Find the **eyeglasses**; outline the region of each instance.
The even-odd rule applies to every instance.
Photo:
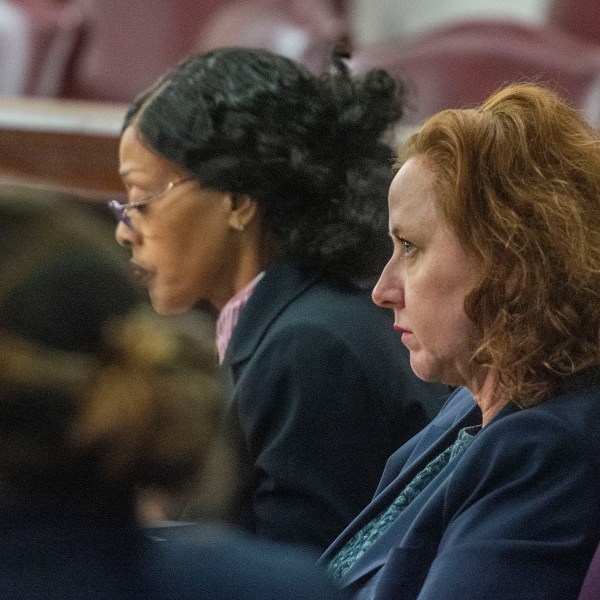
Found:
[[[108,206],[119,221],[124,223],[129,229],[133,230],[133,225],[128,212],[133,209],[138,209],[163,197],[178,185],[193,180],[193,177],[182,177],[184,178],[169,182],[164,189],[158,192],[151,193],[141,200],[136,202],[131,202],[123,204],[116,200],[110,200]]]

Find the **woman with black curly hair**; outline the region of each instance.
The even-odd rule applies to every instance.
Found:
[[[229,432],[238,438],[245,475],[240,485],[239,522],[259,534],[273,539],[324,548],[369,500],[389,454],[428,422],[447,390],[419,381],[412,373],[405,353],[398,353],[390,316],[371,302],[370,289],[388,254],[386,194],[391,177],[392,150],[385,141],[402,115],[401,88],[384,71],[371,71],[359,78],[352,77],[340,58],[335,58],[332,72],[319,77],[292,61],[263,50],[227,48],[188,58],[135,100],[126,115],[120,146],[120,170],[130,202],[110,202],[119,220],[117,241],[131,249],[133,273],[148,288],[154,308],[160,313],[184,312],[207,300],[218,311],[217,342],[220,361],[231,368],[233,389],[228,418]]]

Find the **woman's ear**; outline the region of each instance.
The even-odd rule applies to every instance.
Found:
[[[229,218],[229,226],[236,230],[241,232],[252,222],[256,215],[258,210],[257,203],[253,198],[245,194],[231,194],[230,197],[231,208]]]

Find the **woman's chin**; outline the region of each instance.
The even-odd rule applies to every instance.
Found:
[[[439,368],[429,360],[424,360],[419,356],[415,356],[411,351],[410,360],[410,366],[416,376],[421,379],[428,382],[442,382],[442,375]]]
[[[168,316],[182,314],[190,311],[192,307],[187,303],[181,301],[181,299],[176,299],[168,297],[164,297],[150,292],[150,300],[153,308],[156,313],[164,316]]]
[[[445,367],[437,361],[429,360],[419,360],[411,355],[410,364],[414,373],[418,378],[428,382],[439,383],[455,387],[467,385],[468,380],[465,380],[463,374],[445,365]]]

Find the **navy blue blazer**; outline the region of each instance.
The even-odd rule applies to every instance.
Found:
[[[579,387],[535,407],[522,410],[510,403],[476,435],[462,456],[447,465],[338,582],[357,599],[396,600],[414,599],[425,600],[561,600],[576,599],[589,563],[600,537],[600,379],[581,382]],[[390,458],[373,502],[351,523],[319,560],[325,567],[357,530],[386,508],[425,465],[454,442],[460,428],[481,423],[481,413],[466,388],[455,393],[431,424]]]
[[[359,511],[370,501],[389,455],[427,423],[448,397],[448,388],[419,381],[410,368],[408,353],[393,330],[393,313],[375,306],[367,290],[335,288],[286,261],[273,265],[259,283],[241,315],[229,345],[225,361],[231,368],[234,385],[229,412],[229,423],[239,440],[246,484],[242,495],[239,523],[254,532],[279,541],[310,545],[323,551]]]

